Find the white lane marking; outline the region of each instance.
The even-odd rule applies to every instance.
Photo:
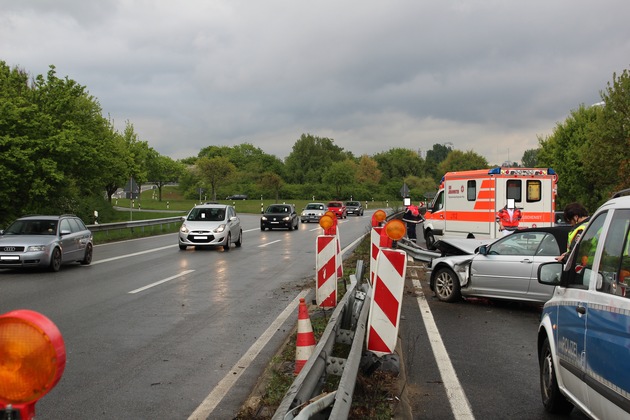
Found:
[[[412,281],[418,295],[417,300],[436,362],[439,369],[447,396],[451,406],[451,409],[456,420],[465,419],[474,420],[474,418],[470,404],[457,377],[451,361],[442,340],[427,301],[422,291],[420,280],[414,279]]]
[[[179,245],[177,244],[173,244],[175,245],[170,245],[158,248],[155,248],[130,254],[123,255],[96,261],[94,261],[90,264],[94,265],[117,260],[136,256],[154,252],[170,248],[176,247]]]
[[[195,271],[196,270],[186,270],[178,274],[162,280],[156,282],[140,288],[128,292],[128,294],[134,294],[143,291],[161,284],[167,282],[185,275]]]
[[[259,245],[258,247],[265,247],[272,244],[279,242],[281,242],[281,240],[276,240],[271,242],[270,242]]]
[[[243,233],[251,232],[252,231],[256,231],[260,229],[261,228],[253,228],[251,229],[243,230]]]
[[[289,316],[294,313],[299,303],[299,299],[305,296],[311,291],[307,289],[299,293],[296,297],[278,316],[274,321],[254,344],[249,349],[224,377],[212,391],[189,417],[189,420],[207,419],[213,411],[261,351]]]

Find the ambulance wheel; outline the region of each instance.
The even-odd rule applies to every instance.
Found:
[[[426,232],[425,230],[424,236],[427,248],[431,250],[435,250],[435,243],[436,241],[433,233],[431,230],[427,230]]]
[[[567,415],[572,411],[573,406],[561,393],[558,386],[550,345],[546,336],[540,354],[540,384],[542,401],[546,411],[550,413]]]
[[[434,279],[434,290],[439,300],[445,302],[455,302],[461,300],[460,284],[459,279],[453,270],[448,267],[442,267],[437,270]]]

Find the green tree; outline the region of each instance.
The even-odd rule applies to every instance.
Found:
[[[217,200],[217,190],[220,185],[228,180],[236,171],[236,167],[225,157],[215,157],[211,158],[203,157],[197,160],[196,166],[201,180],[207,185],[211,186],[211,195],[213,200]]]
[[[352,157],[351,153],[344,152],[342,148],[334,144],[334,140],[327,138],[316,137],[309,134],[304,134],[294,143],[292,151],[285,160],[287,179],[290,182],[301,184],[308,183],[321,183],[323,175],[333,162],[339,162]]]
[[[447,172],[480,169],[488,168],[489,164],[485,158],[471,150],[464,152],[457,150],[453,150],[448,155],[446,159],[438,165],[438,169],[442,175]]]
[[[597,111],[595,119],[587,131],[587,141],[581,157],[585,172],[596,176],[589,177],[588,181],[592,183],[594,196],[598,205],[602,203],[618,190],[630,187],[630,71],[624,70],[621,75],[613,74],[613,80],[607,84],[607,88],[602,92],[601,96],[603,103],[602,107],[596,106]]]
[[[356,164],[350,159],[345,160],[347,161],[339,162],[333,162],[323,176],[323,182],[326,184],[334,187],[335,195],[335,199],[343,199],[342,191],[344,186],[351,188],[354,183],[354,181],[357,170]]]
[[[572,111],[565,121],[557,124],[552,134],[543,140],[539,138],[540,148],[537,156],[540,166],[553,168],[558,175],[558,190],[557,207],[562,208],[567,204],[574,201],[579,201],[588,208],[593,208],[599,199],[595,197],[595,189],[591,178],[585,170],[583,163],[583,158],[588,147],[589,140],[587,134],[601,109],[582,106]]]
[[[280,196],[280,192],[284,184],[283,179],[277,174],[273,172],[265,172],[260,179],[261,188],[267,191],[271,191],[275,198],[276,202],[278,201]]]
[[[525,151],[521,160],[523,167],[529,168],[533,168],[538,167],[538,161],[537,159],[538,149],[529,149]]]
[[[438,173],[438,165],[446,159],[448,154],[454,149],[450,146],[445,145],[451,143],[441,144],[437,144],[437,143],[433,145],[432,149],[428,150],[426,156],[425,160],[426,168],[426,174],[434,179],[439,182],[444,173]]]
[[[160,155],[152,149],[150,149],[151,153],[149,155],[150,157],[148,161],[148,180],[156,185],[158,190],[158,201],[162,202],[162,189],[166,184],[178,181],[180,176],[184,170],[184,166],[180,163],[167,156]]]
[[[423,161],[414,150],[402,148],[393,148],[377,154],[372,157],[378,164],[378,168],[382,173],[384,178],[390,180],[398,180],[402,181],[405,177],[414,175],[420,177],[423,173]]]

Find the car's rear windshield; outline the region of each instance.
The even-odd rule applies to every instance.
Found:
[[[223,221],[225,218],[225,208],[193,208],[186,219],[192,221]]]
[[[34,219],[32,220],[18,220],[8,227],[4,234],[27,235],[56,235],[58,221],[54,220],[38,220]]]

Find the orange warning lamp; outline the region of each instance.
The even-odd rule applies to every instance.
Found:
[[[387,216],[386,212],[382,210],[378,210],[373,214],[372,219],[372,225],[373,227],[378,226],[384,221],[386,220]]]
[[[325,230],[327,230],[331,228],[335,225],[336,220],[336,216],[331,212],[327,212],[326,214],[321,217],[319,221],[319,225]],[[332,214],[327,214],[330,213]]]
[[[336,214],[332,211],[329,210],[325,212],[325,215],[329,216],[335,220],[336,220],[337,217]]]
[[[404,237],[406,233],[406,229],[405,225],[401,220],[397,219],[393,219],[385,225],[384,229],[388,237],[394,241],[398,241]]]
[[[54,323],[42,314],[29,310],[16,310],[0,315],[0,413],[9,406],[14,410],[19,411],[21,419],[30,419],[34,417],[34,407],[36,402],[53,388],[61,378],[65,367],[66,357],[65,344],[60,332]]]

